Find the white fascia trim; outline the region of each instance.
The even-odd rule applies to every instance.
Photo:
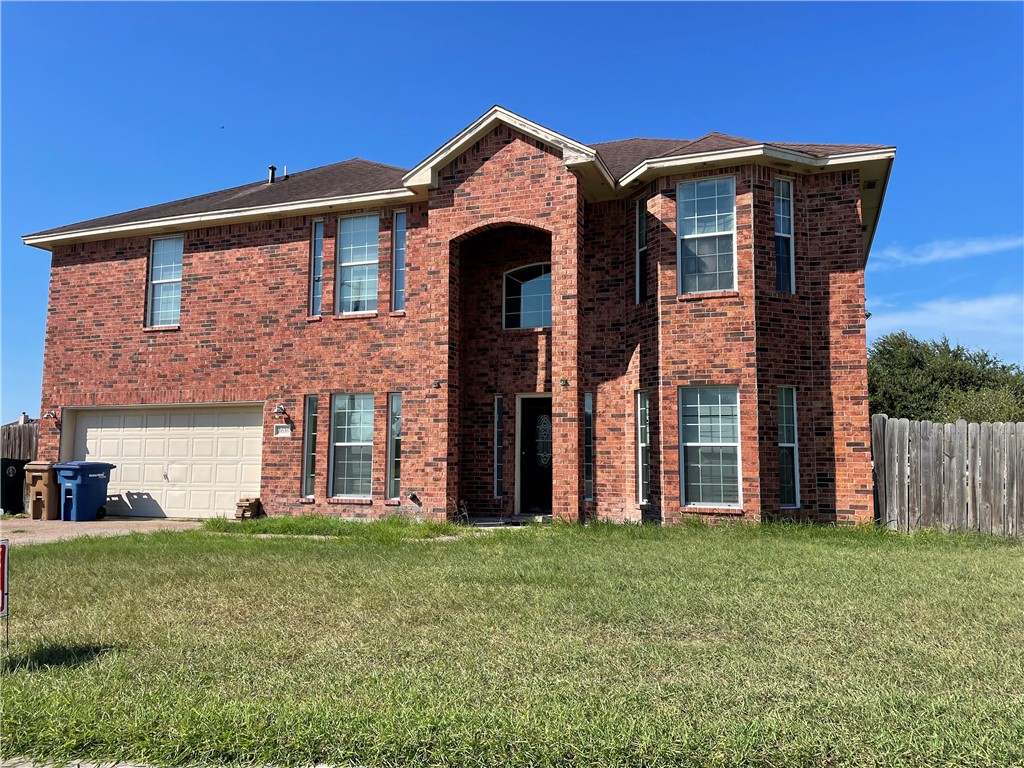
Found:
[[[892,160],[895,156],[895,149],[870,150],[820,157],[816,157],[801,152],[761,144],[757,145],[682,156],[676,156],[644,161],[624,175],[619,182],[621,186],[625,186],[639,179],[649,171],[662,171],[682,169],[698,165],[762,158],[769,158],[802,165],[816,169],[880,160]]]
[[[49,250],[48,246],[81,240],[95,240],[134,235],[154,231],[173,231],[247,220],[263,219],[304,213],[318,213],[340,208],[346,208],[389,203],[408,200],[419,197],[414,191],[403,188],[329,198],[323,198],[269,206],[243,208],[147,220],[116,225],[49,234],[21,237],[24,244]]]
[[[407,173],[402,180],[406,187],[415,188],[434,187],[437,183],[437,169],[442,166],[452,157],[461,154],[481,136],[491,130],[500,122],[545,142],[560,147],[563,151],[565,165],[569,167],[594,162],[611,187],[615,188],[615,180],[595,150],[499,106],[494,106],[479,118]]]

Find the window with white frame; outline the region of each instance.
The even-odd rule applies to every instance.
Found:
[[[397,211],[394,216],[393,237],[392,286],[392,311],[403,311],[405,307],[406,244],[406,211]]]
[[[793,185],[791,180],[776,177],[774,185],[775,256],[776,270],[776,289],[781,292],[795,293],[795,275],[793,229]]]
[[[779,387],[778,392],[778,436],[779,458],[780,502],[782,507],[798,507],[800,503],[799,474],[799,457],[797,432],[796,389],[792,387]]]
[[[680,387],[679,392],[679,404],[681,463],[683,470],[683,504],[711,506],[738,506],[740,499],[739,476],[739,412],[737,387],[717,387]]]
[[[644,198],[636,201],[635,216],[635,301],[638,305],[647,299],[648,281],[647,208],[648,200]]]
[[[551,327],[551,263],[541,263],[523,267],[506,273],[504,277],[504,328],[509,329]]]
[[[589,501],[594,499],[594,394],[585,392],[584,399],[584,499]]]
[[[387,494],[389,499],[398,499],[400,495],[401,460],[402,424],[402,393],[393,393],[388,395],[388,447]]]
[[[305,397],[303,427],[304,432],[303,439],[303,467],[302,496],[313,497],[315,493],[317,428],[318,414],[318,395],[310,395]]]
[[[637,454],[636,458],[637,466],[636,476],[637,480],[637,501],[641,504],[647,503],[649,497],[650,481],[650,447],[649,424],[649,410],[648,395],[646,391],[641,390],[636,392],[636,436]]]
[[[146,325],[151,327],[178,325],[180,316],[182,268],[184,240],[183,236],[155,238],[151,241],[151,254],[148,281],[147,312]]]
[[[324,231],[324,220],[315,220],[312,225],[311,244],[311,254],[310,315],[316,316],[321,314],[323,257]]]
[[[373,394],[335,394],[332,399],[332,475],[331,479],[332,497],[370,498],[371,494],[372,472],[373,413]]]
[[[678,256],[679,292],[684,294],[720,290],[736,290],[735,230],[735,177],[725,176],[716,178],[680,183],[677,189],[677,230],[679,237]]]
[[[379,253],[379,217],[375,214],[342,218],[339,222],[338,253],[338,272],[337,313],[372,312],[377,310],[378,259]]]
[[[504,438],[503,431],[503,421],[504,417],[503,406],[503,397],[499,395],[494,397],[494,423],[493,427],[494,438],[493,496],[497,499],[503,498],[503,442]]]

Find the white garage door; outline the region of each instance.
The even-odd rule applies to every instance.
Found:
[[[234,407],[219,406],[196,408],[81,410],[76,413],[74,460],[104,461],[118,465],[111,473],[107,514],[164,517],[220,517],[233,515],[238,498],[259,496],[261,474],[262,406]]]

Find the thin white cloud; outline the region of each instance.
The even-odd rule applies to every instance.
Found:
[[[1024,235],[939,240],[910,247],[891,245],[872,252],[869,261],[869,267],[880,270],[919,266],[941,262],[986,256],[1024,248]]]
[[[1024,294],[1009,293],[966,299],[943,298],[906,305],[902,308],[880,311],[872,315],[867,324],[869,340],[893,332],[903,330],[920,339],[937,339],[945,334],[952,342],[978,349],[987,349],[1006,362],[1024,363]]]

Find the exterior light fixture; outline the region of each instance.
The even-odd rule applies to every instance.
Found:
[[[44,419],[57,419],[57,414],[56,410],[51,409],[42,415]]]
[[[286,409],[284,404],[278,404],[273,411],[273,415],[276,417],[286,417]]]

